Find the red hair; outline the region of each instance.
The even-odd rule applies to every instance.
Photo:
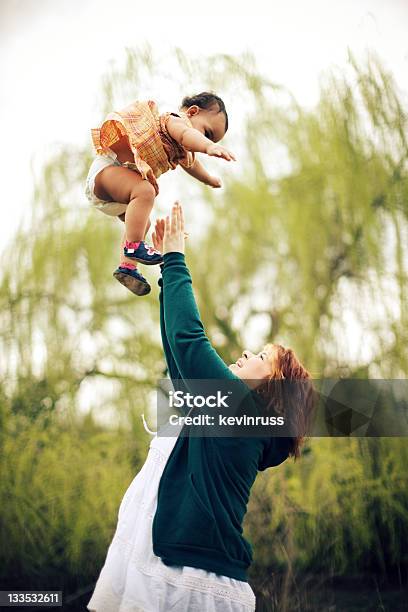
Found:
[[[266,382],[259,386],[256,390],[266,400],[267,409],[272,408],[277,413],[284,416],[293,427],[298,435],[293,438],[293,446],[289,453],[295,460],[300,457],[300,449],[304,442],[311,419],[316,398],[316,393],[313,386],[310,372],[302,365],[292,349],[274,344],[268,344],[263,348],[276,351],[275,359],[270,358],[273,368],[273,372]],[[289,386],[275,382],[283,380],[299,380],[303,383],[295,386],[295,393],[287,391]]]

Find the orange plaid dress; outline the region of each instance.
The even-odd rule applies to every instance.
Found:
[[[143,178],[152,182],[167,170],[176,168],[178,164],[188,168],[194,163],[195,157],[194,153],[187,150],[170,136],[167,130],[167,123],[172,113],[159,114],[157,104],[153,101],[136,101],[126,107],[121,111],[109,113],[101,126],[92,130],[92,139],[94,147],[97,153],[103,153],[123,136],[127,134],[134,159],[134,164],[126,162],[125,165],[139,172]],[[180,115],[181,119],[190,127],[193,127],[186,115]]]

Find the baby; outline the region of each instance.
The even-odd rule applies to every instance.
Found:
[[[125,224],[125,231],[121,246],[121,257],[119,266],[112,275],[136,295],[145,295],[152,289],[144,277],[137,269],[137,262],[149,265],[160,264],[163,260],[161,253],[146,243],[144,239],[150,226],[150,213],[159,190],[157,179],[161,174],[179,165],[189,174],[203,183],[215,188],[221,187],[220,179],[209,174],[195,156],[195,151],[230,161],[235,159],[233,154],[217,143],[223,138],[228,128],[228,117],[223,100],[213,93],[203,92],[197,95],[183,98],[180,112],[159,114],[157,106],[153,101],[134,102],[121,111],[110,113],[100,128],[92,129],[92,138],[97,154],[90,168],[86,183],[86,195],[92,204],[107,215],[118,216]]]

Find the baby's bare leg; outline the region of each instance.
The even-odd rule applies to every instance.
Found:
[[[147,181],[142,178],[137,172],[130,169],[116,166],[109,166],[103,170],[96,176],[95,183],[95,193],[97,197],[127,204],[125,216],[126,234],[126,239],[131,242],[136,242],[144,239],[147,229],[148,219],[154,203],[155,193],[154,187]]]
[[[124,262],[127,263],[131,264],[137,267],[137,262],[136,262],[132,259],[128,258],[124,256],[124,247],[126,240],[126,231],[124,231],[120,247],[119,265]],[[148,220],[144,237],[145,240],[148,231],[151,225],[151,222],[149,218]],[[121,215],[117,217],[123,222],[125,222],[125,213]]]

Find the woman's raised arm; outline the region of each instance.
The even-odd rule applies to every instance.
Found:
[[[173,208],[171,224],[168,216],[166,219],[163,250],[164,256],[163,268],[164,308],[164,320],[167,338],[178,369],[183,379],[225,379],[240,380],[227,366],[212,346],[205,333],[193,292],[191,276],[185,262],[184,247],[184,221],[180,205],[176,204]]]
[[[160,276],[158,283],[160,288],[159,297],[160,321],[160,327],[162,343],[166,361],[169,377],[174,381],[182,379],[182,377],[178,369],[170,348],[167,337],[164,316],[163,280]],[[162,252],[163,250],[164,224],[164,220],[156,220],[155,230],[152,234],[152,239],[154,247],[158,250]],[[163,263],[159,266],[163,271]]]

